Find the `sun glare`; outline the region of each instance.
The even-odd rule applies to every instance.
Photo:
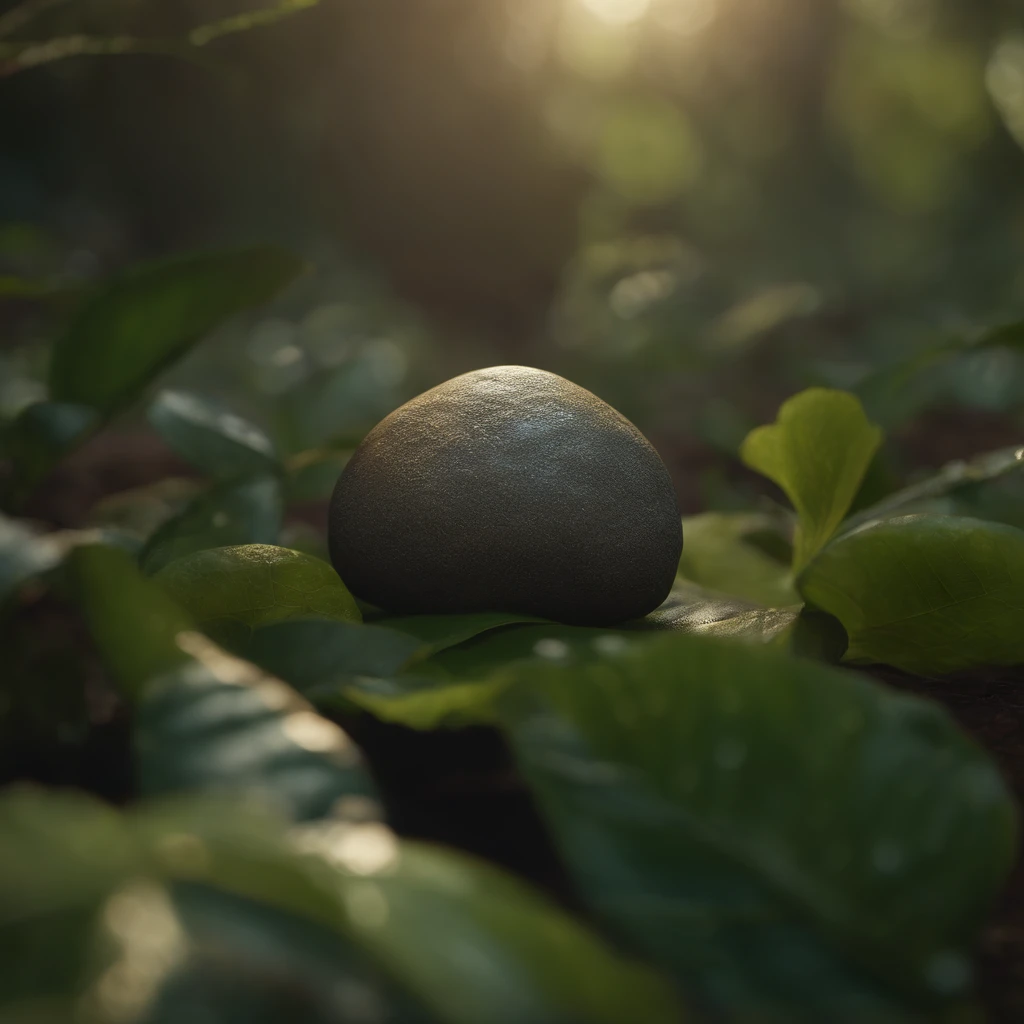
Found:
[[[639,20],[645,15],[650,5],[650,0],[580,0],[583,6],[597,17],[611,25],[627,25]]]

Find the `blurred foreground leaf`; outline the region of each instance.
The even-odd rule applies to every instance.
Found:
[[[271,247],[250,247],[216,253],[182,257],[137,267],[99,288],[79,309],[65,334],[53,345],[50,372],[50,394],[55,401],[89,406],[106,418],[135,400],[151,381],[200,339],[235,314],[269,300],[299,273],[303,264],[293,255]]]
[[[775,424],[757,428],[748,435],[741,448],[743,462],[778,484],[793,504],[799,517],[794,543],[793,571],[800,571],[833,534],[848,511],[882,438],[881,431],[868,421],[857,398],[845,392],[811,388],[786,401],[781,407]]]
[[[695,637],[664,637],[588,665],[564,667],[535,664],[517,671],[501,713],[519,762],[583,896],[632,943],[694,988],[728,1020],[784,1020],[793,1024],[939,1021],[968,995],[973,975],[966,951],[1016,856],[1015,808],[994,765],[936,706],[894,694],[846,671]]]
[[[130,696],[137,696],[146,682],[182,665],[189,657],[178,647],[177,636],[194,628],[194,622],[161,586],[143,578],[132,558],[125,552],[106,545],[94,544],[76,548],[68,561],[73,590],[101,655],[113,676]]]
[[[913,515],[867,524],[841,537],[824,549],[800,577],[797,584],[807,601],[840,619],[849,636],[848,659],[862,662],[880,662],[922,675],[942,674],[973,667],[1024,664],[1024,531],[999,524],[959,517]]]
[[[25,523],[0,515],[0,606],[17,591],[24,582],[50,569],[59,562],[63,554],[63,550],[53,537],[39,535]]]
[[[593,1024],[675,1024],[684,1018],[671,988],[646,969],[620,958],[560,909],[504,873],[462,855],[399,841],[386,827],[374,821],[342,820],[286,831],[282,820],[237,802],[197,800],[150,803],[125,816],[89,798],[22,791],[0,797],[0,928],[7,949],[23,946],[29,937],[52,954],[73,953],[68,991],[55,993],[59,979],[51,972],[33,995],[58,1007],[61,995],[89,1000],[90,1019],[106,1024],[122,1021],[127,997],[137,1019],[178,1020],[168,1008],[196,1006],[186,997],[211,996],[231,1021],[251,1005],[250,990],[275,990],[288,1019],[344,1024],[385,1019],[400,1024],[433,1020],[447,1024],[565,1024],[571,1020]],[[234,969],[234,984],[210,989],[190,971],[205,963],[207,972]],[[133,968],[148,983],[128,988],[101,980],[114,967]],[[326,990],[334,997],[320,1002],[309,998]],[[73,931],[67,914],[84,914]],[[279,949],[282,936],[294,937],[288,949]],[[404,1000],[391,986],[399,986],[413,998]],[[107,934],[87,926],[91,916]]]
[[[260,795],[274,802],[293,819],[304,820],[326,816],[346,796],[371,796],[374,790],[354,744],[338,726],[317,714],[296,692],[251,664],[229,655],[198,633],[180,635],[178,645],[193,659],[168,673],[148,682],[136,713],[135,744],[142,793],[157,795],[180,792],[205,791]]]
[[[77,404],[54,402],[36,402],[24,408],[4,430],[0,442],[3,453],[13,462],[13,476],[9,489],[12,504],[21,503],[39,482],[43,480],[60,459],[84,441],[99,423],[99,416],[91,407]]]

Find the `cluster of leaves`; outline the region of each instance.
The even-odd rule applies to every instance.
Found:
[[[896,692],[833,662],[880,663],[931,677],[979,666],[1024,664],[1024,533],[1012,524],[963,516],[977,490],[1020,470],[1024,448],[989,454],[851,514],[882,439],[853,395],[813,388],[785,403],[776,422],[749,434],[741,456],[783,489],[795,511],[699,516],[684,523],[686,545],[676,586],[664,605],[645,619],[597,630],[502,613],[398,617],[358,604],[325,560],[281,545],[282,508],[292,472],[263,431],[196,395],[162,391],[148,405],[150,424],[207,479],[152,513],[129,515],[122,506],[94,531],[42,534],[22,519],[0,519],[0,604],[8,617],[49,587],[78,609],[107,673],[130,708],[135,802],[118,811],[86,795],[14,787],[0,796],[0,929],[8,966],[0,986],[4,1020],[118,1022],[190,1019],[438,1022],[831,1021],[914,1022],[975,1020],[971,947],[1017,855],[1018,813],[992,760],[936,705]],[[69,448],[138,398],[161,369],[228,315],[267,298],[299,271],[294,259],[262,248],[175,261],[135,271],[86,299],[52,352],[49,400],[28,407],[4,435],[15,505]],[[386,824],[363,756],[334,719],[358,713],[422,730],[485,722],[503,733],[590,918],[584,923],[522,882],[460,853],[400,839]],[[4,731],[18,727],[16,706],[6,702]]]

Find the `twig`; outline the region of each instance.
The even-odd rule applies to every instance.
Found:
[[[59,37],[43,41],[16,43],[0,43],[0,78],[31,68],[76,56],[102,56],[130,54],[152,54],[176,57],[209,66],[209,61],[201,58],[194,52],[225,36],[269,25],[319,4],[322,0],[283,0],[275,7],[243,13],[236,16],[193,28],[183,39],[140,38],[126,35],[107,37],[78,34]],[[25,20],[40,12],[46,6],[64,0],[29,0],[0,19],[0,37],[4,34],[4,21],[20,11]],[[32,12],[24,12],[27,7],[34,8]]]

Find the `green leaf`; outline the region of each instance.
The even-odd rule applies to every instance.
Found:
[[[547,623],[541,625],[521,624],[485,631],[460,644],[444,648],[425,660],[415,660],[406,672],[381,677],[365,676],[332,681],[309,691],[309,697],[321,706],[356,705],[383,720],[417,729],[454,728],[494,721],[493,703],[505,684],[494,677],[511,665],[551,660],[576,664],[600,658],[607,650],[617,650],[629,643],[642,643],[649,634]]]
[[[494,678],[478,681],[443,683],[432,677],[402,676],[393,679],[361,678],[350,681],[333,691],[319,691],[312,696],[318,702],[327,707],[352,705],[368,712],[380,720],[418,730],[453,729],[476,725],[496,723],[495,702],[507,685],[503,680]]]
[[[283,548],[262,544],[251,544],[199,551],[175,560],[153,576],[196,620],[204,630],[225,625],[253,629],[290,619],[317,618],[354,622],[360,621],[361,615],[354,599],[330,565],[316,558]]]
[[[5,429],[2,438],[2,450],[13,461],[13,476],[9,489],[13,503],[23,502],[60,460],[91,434],[100,421],[95,411],[87,406],[54,402],[37,402],[25,407]]]
[[[971,348],[981,348],[1002,347],[1024,351],[1024,321],[1011,321],[985,329],[969,343]]]
[[[74,592],[101,655],[112,675],[131,697],[137,696],[146,682],[183,664],[189,658],[178,645],[178,636],[195,628],[193,620],[168,594],[164,588],[144,578],[130,556],[117,548],[95,544],[79,547],[71,553],[68,564]]]
[[[1014,446],[982,454],[968,461],[955,461],[947,464],[936,474],[886,497],[848,519],[843,525],[843,532],[847,532],[871,521],[912,512],[931,512],[969,514],[965,509],[973,503],[979,504],[978,490],[1011,475],[1015,477],[1024,469],[1024,446]],[[1009,525],[1024,525],[1024,512],[1016,510],[1022,522]],[[990,518],[982,515],[976,518]]]
[[[235,649],[236,653],[285,681],[314,700],[319,693],[337,689],[351,681],[352,676],[388,677],[398,673],[422,648],[420,641],[407,634],[379,626],[337,621],[295,619],[270,625],[256,630]]]
[[[47,571],[58,563],[63,555],[63,549],[52,537],[40,535],[26,524],[0,515],[0,607],[27,581]]]
[[[938,706],[891,692],[854,674],[752,648],[694,637],[668,636],[583,667],[536,665],[510,673],[515,684],[501,710],[518,761],[584,898],[637,948],[661,963],[729,1019],[785,1021],[789,1024],[937,1021],[941,1005],[965,998],[972,977],[966,951],[1015,858],[1017,824],[1014,805],[995,767]]]
[[[179,1024],[190,1021],[216,1021],[220,1024],[280,1024],[289,1020],[315,1024],[365,1021],[368,1007],[388,1024],[436,1024],[433,1020],[343,935],[279,910],[205,885],[177,884],[173,891],[173,904],[189,940],[190,958],[174,975],[158,997],[156,1010],[148,1019],[151,1024]],[[244,973],[245,985],[237,983]]]
[[[326,816],[345,795],[372,796],[373,788],[355,745],[337,725],[317,715],[295,691],[249,663],[229,655],[198,633],[181,636],[178,644],[193,660],[148,683],[135,715],[135,744],[141,790],[148,795],[198,791],[256,794],[275,803],[290,817],[301,821]]]
[[[503,872],[462,855],[401,841],[379,822],[351,819],[305,825],[286,834],[282,820],[239,801],[190,800],[150,803],[125,816],[88,797],[8,793],[0,797],[0,925],[31,919],[50,974],[69,932],[48,914],[57,909],[99,909],[114,946],[114,963],[149,968],[141,977],[151,985],[129,989],[137,1019],[178,1020],[173,1014],[145,1013],[154,999],[157,1012],[180,999],[182,973],[170,969],[202,962],[230,970],[234,1000],[224,994],[215,1004],[234,1011],[250,1002],[238,999],[239,977],[258,992],[263,986],[262,972],[237,973],[255,962],[292,993],[278,1020],[321,1020],[312,1013],[323,1005],[326,1020],[364,1020],[367,1002],[373,1011],[402,1010],[385,1018],[398,1024],[423,1021],[405,1000],[395,1000],[383,973],[443,1024],[567,1024],[675,1024],[685,1019],[670,986],[646,969],[620,957],[558,907]],[[124,1021],[123,1004],[90,1003],[90,1021]],[[332,994],[325,1004],[301,998],[322,985]],[[89,996],[103,995],[89,983]]]
[[[794,604],[799,600],[792,586],[788,561],[784,564],[768,554],[751,539],[766,533],[777,534],[776,522],[767,516],[747,513],[716,513],[712,512],[683,519],[684,547],[679,566],[680,575],[697,584],[724,594],[731,594],[771,608]]]
[[[162,524],[149,539],[139,556],[140,564],[146,574],[151,575],[176,559],[206,549],[248,544],[273,544],[280,533],[283,515],[280,481],[275,476],[236,481],[224,481],[199,494],[175,516]]]
[[[142,860],[131,840],[119,812],[95,799],[76,792],[46,792],[25,787],[7,788],[0,799],[0,927],[36,916],[62,913],[72,909],[95,906],[120,883],[141,868]]]
[[[503,670],[523,663],[584,665],[617,653],[629,646],[648,642],[667,630],[730,638],[734,641],[788,647],[816,654],[822,646],[816,633],[801,619],[800,605],[775,609],[757,607],[741,600],[711,593],[683,580],[677,580],[668,599],[655,613],[615,629],[569,626],[555,623],[514,623],[489,630],[442,649],[423,660],[415,659],[399,674],[367,673],[359,678],[330,678],[304,692],[321,707],[355,705],[381,719],[417,729],[453,728],[494,721],[494,700],[504,690]]]
[[[159,393],[150,406],[147,414],[150,422],[164,440],[178,455],[210,476],[225,479],[247,476],[266,476],[281,472],[278,456],[271,439],[256,426],[210,401],[190,392],[166,390]]]
[[[781,608],[764,608],[742,599],[712,592],[678,577],[667,599],[659,608],[642,619],[624,625],[622,629],[641,630],[668,630],[679,632],[726,636],[750,642],[772,642],[781,639],[800,613],[799,604]]]
[[[849,635],[848,659],[863,662],[881,662],[918,674],[945,674],[973,666],[1024,664],[1024,632],[1020,629],[1024,607],[1024,531],[999,524],[958,517],[912,515],[868,524],[838,539],[821,552],[797,581],[805,600],[839,618]]]
[[[49,386],[54,400],[91,406],[106,418],[136,399],[148,383],[204,336],[233,315],[267,301],[300,273],[303,264],[291,254],[274,248],[260,246],[182,257],[135,268],[101,287],[79,310],[65,334],[53,346]]]
[[[740,451],[744,463],[776,482],[791,500],[799,516],[794,546],[794,571],[799,572],[834,533],[847,513],[882,438],[881,431],[868,421],[856,396],[843,392],[813,387],[788,400],[781,407],[775,424],[758,428],[748,435]]]
[[[455,852],[407,842],[396,849],[396,858],[367,873],[358,862],[346,866],[349,876],[344,891],[350,905],[350,926],[362,942],[442,1020],[456,1024],[562,1024],[568,1020],[597,1024],[675,1024],[686,1019],[670,988],[647,970],[620,959],[561,910],[506,873]],[[329,850],[333,845],[329,828],[322,833]],[[473,950],[473,956],[453,956],[453,950]],[[445,922],[438,942],[438,923]]]
[[[418,639],[426,653],[435,653],[489,631],[513,624],[543,622],[548,621],[541,618],[517,613],[483,612],[479,613],[452,615],[419,615],[383,617],[375,621],[387,628],[408,634]]]

